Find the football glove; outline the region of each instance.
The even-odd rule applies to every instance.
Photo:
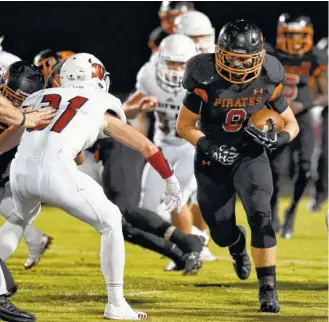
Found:
[[[240,155],[235,147],[226,145],[220,145],[210,142],[205,136],[201,137],[200,137],[197,143],[197,149],[202,151],[203,152],[212,160],[218,163],[220,163],[224,165],[230,165],[234,164],[239,157]]]
[[[166,206],[165,211],[171,212],[176,209],[178,213],[182,210],[182,194],[178,180],[175,175],[172,175],[172,176],[166,179],[165,180],[165,186],[162,193],[162,199]]]
[[[275,130],[275,126],[273,120],[268,118],[267,122],[267,126],[265,126],[265,130],[261,131],[251,124],[248,124],[244,129],[252,138],[254,141],[268,149],[272,150],[277,148],[279,146],[278,141],[278,136]]]

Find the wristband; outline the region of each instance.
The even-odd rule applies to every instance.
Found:
[[[166,159],[162,153],[160,149],[158,151],[148,158],[147,159],[147,160],[152,166],[160,175],[163,179],[166,179],[172,176],[174,172],[173,169]]]
[[[207,139],[206,136],[201,136],[198,140],[196,146],[197,149],[205,153],[207,153],[209,148],[211,144],[210,143]]]
[[[290,142],[291,137],[289,132],[285,131],[281,131],[283,132],[278,133],[277,138],[277,145],[280,146],[281,146]]]
[[[23,126],[26,120],[26,116],[24,112],[23,114],[22,110],[21,112],[23,116],[22,122],[18,125],[20,126]]]

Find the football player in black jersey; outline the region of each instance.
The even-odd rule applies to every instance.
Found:
[[[170,34],[174,34],[174,22],[176,17],[185,12],[192,10],[194,10],[194,6],[193,2],[187,1],[162,1],[162,3],[159,12],[159,17],[162,25],[158,27],[151,32],[149,39],[148,45],[152,52],[153,53],[157,52],[160,44],[162,40]]]
[[[236,225],[235,210],[236,193],[239,196],[246,212],[251,231],[251,249],[259,283],[259,298],[261,311],[277,313],[280,309],[276,288],[276,237],[271,224],[271,212],[270,201],[272,193],[272,179],[269,161],[265,148],[275,149],[293,140],[298,132],[298,125],[293,113],[283,96],[283,81],[285,77],[283,67],[277,59],[265,53],[263,36],[259,28],[253,24],[241,18],[226,24],[222,29],[218,37],[215,54],[202,54],[195,56],[188,61],[184,76],[183,85],[188,91],[179,112],[177,123],[177,133],[196,147],[195,166],[195,173],[198,185],[197,197],[202,214],[209,227],[212,238],[217,245],[229,248],[236,274],[241,279],[246,279],[250,276],[251,265],[246,249],[246,232],[244,228]],[[252,126],[246,124],[250,116],[264,107],[265,104],[279,113],[285,122],[284,130],[276,134],[272,120],[268,120],[268,131],[262,132]]]
[[[284,90],[284,95],[295,115],[299,125],[300,131],[294,142],[290,146],[298,155],[298,169],[296,178],[294,185],[293,197],[290,205],[285,214],[285,219],[282,227],[281,236],[288,239],[292,236],[297,207],[310,178],[310,173],[311,161],[314,148],[314,144],[312,120],[310,112],[310,108],[317,105],[327,106],[328,102],[327,75],[327,55],[314,46],[313,48],[313,27],[309,18],[305,16],[293,17],[287,14],[282,14],[279,18],[278,24],[276,49],[271,54],[277,58],[283,66],[286,74],[286,82]],[[274,186],[274,190],[271,205],[272,203],[273,224],[278,228],[277,203],[279,191],[279,173],[280,157],[284,148],[281,148],[270,155],[272,169]],[[311,77],[317,85],[319,89],[319,94],[314,97],[311,92],[309,84]]]
[[[317,161],[316,178],[314,185],[314,190],[312,198],[309,203],[308,207],[310,211],[318,211],[327,199],[328,195],[328,104],[323,109],[321,114],[322,118],[321,140],[320,153]],[[317,48],[323,51],[328,56],[328,38],[322,38],[317,45]],[[314,82],[312,88],[317,94],[320,90],[319,85]]]

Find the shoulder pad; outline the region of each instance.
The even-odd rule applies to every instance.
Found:
[[[110,104],[109,105],[107,111],[111,111],[115,113],[123,123],[126,123],[126,118],[121,101],[121,100],[114,96],[108,93],[105,93],[109,95]]]
[[[218,79],[219,77],[216,71],[215,64],[215,55],[207,53],[208,54],[200,54],[193,57],[188,61],[186,67],[183,80],[183,87],[188,90],[192,92],[194,88],[204,88]]]
[[[43,96],[45,94],[46,94],[44,89],[43,89],[31,94],[25,99],[21,105],[21,107],[36,107]]]
[[[316,47],[313,47],[311,51],[314,62],[318,64],[319,65],[327,65],[328,63],[328,54],[326,50],[322,50]]]
[[[266,42],[265,41],[264,48],[265,49],[267,54],[273,55],[275,51],[275,49],[270,43]]]
[[[146,62],[139,71],[137,75],[136,88],[139,91],[146,92],[147,90],[147,84],[151,81],[149,80],[155,78],[153,77],[155,72],[155,64],[151,62]]]
[[[263,73],[266,75],[270,82],[274,83],[272,84],[277,84],[284,81],[285,75],[284,69],[282,65],[279,61],[278,59],[273,56],[266,54],[264,60],[262,68],[263,68]]]

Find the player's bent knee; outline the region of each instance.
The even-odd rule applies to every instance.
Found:
[[[15,225],[18,225],[22,227],[26,227],[29,223],[29,220],[25,219],[24,219],[15,213],[11,213],[7,218],[7,221]]]
[[[106,214],[104,214],[100,220],[100,227],[97,227],[97,229],[101,234],[113,229],[122,229],[122,215],[118,207],[112,204],[111,205],[111,206]]]
[[[248,201],[247,199],[246,206],[247,216],[258,215],[256,214],[263,215],[267,215],[269,216],[271,212],[270,203],[273,192],[272,186],[270,187],[266,187],[269,189],[263,190],[257,190],[253,193],[248,196]]]
[[[305,160],[305,162],[301,162],[299,165],[299,176],[301,176],[305,178],[306,179],[310,178],[311,176],[311,166],[310,162],[306,162]]]
[[[232,240],[232,231],[229,229],[210,229],[210,234],[212,239],[218,246],[223,247],[227,247],[233,244],[235,240]]]
[[[248,216],[248,220],[251,231],[251,246],[255,248],[270,248],[276,246],[276,236],[271,223],[270,215],[264,214],[263,215],[259,214]]]

